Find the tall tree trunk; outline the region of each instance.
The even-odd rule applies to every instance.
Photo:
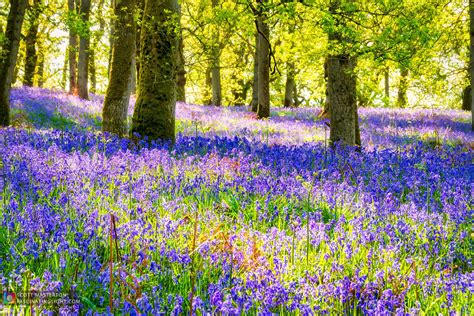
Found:
[[[349,55],[348,48],[346,48],[336,54],[329,56],[327,61],[328,79],[328,96],[330,119],[330,139],[331,143],[341,142],[346,145],[360,145],[360,135],[357,110],[356,81],[356,77],[354,72],[356,63],[355,58]],[[329,32],[329,42],[332,47],[340,50],[340,45],[349,43],[353,40],[344,36],[337,31]],[[339,10],[340,0],[332,0],[330,6],[330,11],[333,15]],[[339,23],[343,24],[345,22],[341,21]]]
[[[407,99],[408,79],[408,70],[407,68],[402,66],[400,70],[400,78],[398,91],[397,106],[403,108],[407,106]]]
[[[294,104],[295,84],[295,70],[294,63],[288,61],[287,66],[287,72],[285,88],[285,93],[284,106],[287,107],[294,107],[295,103]]]
[[[34,0],[33,5],[29,6],[26,13],[26,20],[29,24],[27,34],[25,38],[26,52],[24,74],[23,80],[23,84],[27,86],[33,86],[34,80],[35,71],[37,63],[38,55],[37,57],[36,46],[39,23],[39,17],[41,10],[41,0]]]
[[[385,100],[386,106],[389,106],[390,104],[390,82],[389,67],[386,67],[384,70],[384,80]]]
[[[474,132],[474,84],[473,86],[474,78],[474,0],[470,0],[469,3],[470,28],[470,75],[471,97],[471,116],[472,114],[471,122],[471,127]]]
[[[116,2],[114,10],[116,18],[115,27],[116,33],[112,55],[111,67],[109,83],[104,101],[103,116],[103,131],[113,133],[122,136],[127,135],[127,117],[130,94],[130,86],[133,69],[133,60],[135,44],[135,27],[134,16],[135,0],[122,0]]]
[[[259,37],[258,30],[255,35],[255,44],[254,63],[253,75],[252,92],[251,109],[253,112],[257,112],[258,106],[258,60],[257,56],[258,44],[258,39]]]
[[[95,57],[95,50],[91,48],[89,51],[89,68],[90,88],[90,92],[94,94],[96,93],[97,81],[96,76]]]
[[[146,0],[142,26],[141,45],[141,65],[139,79],[139,93],[134,110],[132,125],[132,134],[136,133],[151,140],[159,139],[174,142],[175,136],[176,77],[176,66],[178,45],[177,26],[179,29],[179,10],[177,0],[165,0],[161,1],[151,0]]]
[[[69,61],[69,94],[77,95],[78,91],[77,82],[77,56],[78,46],[77,35],[74,27],[70,24],[69,35],[68,55]],[[77,14],[77,5],[76,0],[68,0],[68,9],[69,15],[73,17]]]
[[[81,99],[89,99],[88,92],[89,49],[90,43],[90,37],[89,28],[85,26],[89,23],[90,6],[91,4],[90,0],[81,0],[80,10],[80,14],[83,24],[84,28],[80,36],[79,50],[78,65],[78,94]]]
[[[36,75],[37,85],[39,87],[43,87],[44,81],[45,60],[45,57],[44,44],[40,41],[37,42],[38,49],[38,53],[37,54],[38,58],[37,77]]]
[[[221,74],[220,71],[220,39],[219,24],[215,22],[214,25],[215,27],[213,35],[213,41],[211,50],[212,68],[212,104],[216,106],[221,106],[222,104]],[[212,0],[212,7],[214,11],[214,15],[217,16],[216,11],[219,4],[219,0]]]
[[[177,86],[177,101],[184,102],[186,102],[186,94],[185,92],[186,78],[185,62],[184,57],[184,47],[182,33],[181,31],[179,42],[178,53],[178,57]]]
[[[2,51],[5,55],[0,60],[0,126],[8,126],[10,123],[10,108],[9,101],[10,91],[13,75],[13,73],[16,63],[21,33],[21,29],[24,18],[25,10],[29,1],[26,0],[10,0],[10,8],[5,35],[6,41],[2,47]]]
[[[136,76],[136,93],[138,96],[139,92],[139,83],[138,85],[140,72],[141,58],[141,49],[140,45],[141,41],[141,33],[143,17],[145,5],[145,0],[136,0],[137,19],[136,30],[136,46],[135,44],[136,50],[135,56]]]
[[[471,92],[471,86],[468,86],[463,89],[462,98],[463,99],[462,106],[462,110],[469,111],[471,110],[471,102],[472,104],[471,97],[472,97]]]
[[[104,0],[100,0],[97,5],[97,12],[99,12],[98,18],[99,24],[99,30],[95,32],[92,38],[92,43],[89,52],[89,68],[90,88],[90,92],[95,94],[97,91],[97,85],[96,62],[96,53],[98,49],[101,39],[104,33],[105,25],[105,20],[102,14],[99,14],[103,11],[104,5]]]
[[[258,44],[257,49],[258,71],[258,99],[257,118],[266,118],[270,117],[270,97],[269,92],[270,70],[270,30],[268,25],[265,5],[268,0],[258,0],[259,7],[258,9],[259,13],[257,17]]]
[[[212,103],[212,78],[211,76],[212,72],[212,68],[210,64],[206,69],[205,74],[205,89],[203,97],[203,104],[207,105],[211,105]]]
[[[66,91],[66,87],[68,75],[68,71],[69,55],[69,48],[67,48],[65,54],[63,66],[62,71],[61,81],[60,83],[62,90]]]

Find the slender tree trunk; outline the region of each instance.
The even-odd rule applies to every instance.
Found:
[[[211,75],[212,71],[212,67],[210,66],[209,65],[206,69],[205,76],[205,84],[206,88],[204,92],[203,100],[203,104],[207,105],[211,105],[212,103],[212,79]]]
[[[398,107],[399,107],[403,108],[407,106],[407,99],[408,79],[408,69],[402,66],[400,72],[400,79],[398,93],[397,103]]]
[[[331,55],[327,59],[328,80],[327,84],[328,88],[328,96],[330,119],[330,139],[331,143],[341,142],[346,145],[360,145],[360,134],[358,121],[356,87],[356,77],[354,72],[356,63],[355,57],[350,56],[347,48],[337,54]],[[329,33],[329,41],[330,45],[337,49],[344,43],[349,43],[353,40],[344,36],[340,33],[336,31]],[[338,11],[340,4],[340,0],[333,0],[330,5],[330,12],[334,14]],[[343,21],[338,23],[344,23]]]
[[[385,100],[386,106],[389,106],[390,104],[390,80],[389,69],[387,66],[384,70],[384,80]]]
[[[13,73],[16,63],[21,33],[21,29],[24,18],[25,10],[29,1],[25,0],[10,0],[10,11],[8,17],[5,35],[6,41],[2,47],[2,51],[5,55],[0,60],[0,126],[8,126],[10,123],[10,108],[9,101],[10,91],[13,75]]]
[[[43,87],[44,83],[44,79],[45,59],[45,55],[43,43],[42,44],[40,40],[37,44],[38,48],[38,64],[37,77],[36,75],[37,81],[37,86],[39,87]]]
[[[267,21],[266,8],[264,7],[268,0],[258,0],[259,6],[259,13],[257,17],[258,45],[257,49],[258,69],[258,99],[257,118],[266,118],[270,117],[270,97],[269,92],[270,70],[270,30]]]
[[[104,101],[103,116],[103,131],[113,133],[122,136],[127,135],[127,116],[129,103],[132,72],[134,71],[132,62],[134,53],[136,35],[135,34],[135,27],[134,16],[135,0],[122,0],[117,2],[114,11],[117,19],[115,23],[116,36],[112,53],[111,69],[109,83]]]
[[[184,51],[183,53],[184,47],[182,33],[180,35],[178,51],[178,57],[177,86],[177,101],[184,102],[186,102],[185,86],[186,84],[186,72],[185,68]]]
[[[26,52],[24,73],[23,84],[27,86],[33,86],[34,80],[35,71],[37,63],[38,55],[37,57],[36,46],[39,23],[39,17],[41,10],[41,0],[34,0],[33,5],[29,6],[26,13],[26,19],[28,23],[28,30],[25,39]]]
[[[293,91],[294,103],[294,107],[299,107],[300,103],[299,97],[298,95],[298,91],[297,86],[295,83]]]
[[[68,71],[69,55],[69,48],[67,48],[65,54],[63,66],[62,70],[61,85],[62,90],[66,90],[67,79],[68,75]]]
[[[287,72],[285,88],[285,93],[284,106],[287,107],[294,107],[294,103],[295,81],[295,70],[294,63],[288,61],[287,66]]]
[[[471,97],[471,114],[472,116],[471,121],[472,129],[474,132],[474,90],[473,86],[474,76],[474,0],[470,0],[469,3],[470,28],[470,75]]]
[[[80,37],[79,49],[78,66],[78,94],[81,99],[89,99],[88,92],[88,82],[89,60],[89,56],[90,36],[88,27],[84,27],[83,32]],[[80,13],[83,25],[87,25],[89,20],[90,8],[91,3],[90,0],[81,0]]]
[[[132,125],[132,133],[153,140],[159,139],[174,142],[175,138],[175,116],[176,94],[176,68],[178,45],[178,38],[176,30],[179,26],[179,9],[177,0],[166,0],[160,1],[146,0],[142,26],[141,45],[141,65],[139,79],[139,94],[136,102]]]
[[[141,41],[141,33],[143,17],[145,5],[145,0],[136,0],[137,5],[136,3],[137,16],[138,16],[137,20],[136,29],[136,46],[135,44],[136,50],[135,56],[136,74],[136,93],[138,96],[139,92],[139,83],[138,85],[140,72],[141,58],[141,49],[140,45]]]
[[[94,94],[96,93],[97,80],[96,77],[95,57],[95,51],[94,49],[90,49],[89,52],[89,67],[90,87],[90,92]]]
[[[471,110],[471,86],[468,86],[463,89],[462,98],[463,96],[462,110],[469,111]]]
[[[78,46],[77,35],[73,27],[70,27],[69,32],[69,44],[68,48],[69,66],[69,94],[77,95],[78,91],[77,82],[77,54]],[[77,12],[77,5],[76,0],[68,0],[68,11],[71,16],[75,15]]]
[[[221,106],[222,104],[221,74],[220,71],[220,39],[219,24],[214,22],[214,27],[215,27],[213,35],[213,41],[211,50],[212,68],[212,104],[216,106]],[[216,15],[216,11],[219,4],[219,0],[212,0],[212,8],[214,11],[214,15]]]
[[[258,41],[259,35],[257,30],[255,37],[255,46],[254,61],[253,65],[254,67],[253,71],[254,75],[253,74],[252,92],[251,109],[253,112],[257,112],[258,106],[258,60],[257,56],[258,46]]]

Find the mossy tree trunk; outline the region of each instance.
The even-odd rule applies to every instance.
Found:
[[[350,47],[351,39],[337,31],[333,31],[328,33],[329,43],[336,52],[328,56],[327,63],[328,80],[327,81],[330,124],[330,139],[331,143],[341,142],[346,145],[360,145],[360,134],[358,121],[356,87],[356,76],[354,72],[356,64],[356,58],[350,55]],[[330,6],[330,12],[334,14],[339,11],[340,0],[332,0]],[[343,20],[339,20],[336,28],[345,26]]]
[[[214,26],[213,41],[211,49],[212,71],[212,105],[218,106],[222,106],[222,91],[221,82],[220,59],[221,50],[220,43],[220,37],[219,24],[216,22],[214,22]],[[216,11],[219,5],[219,0],[212,0],[212,7],[216,16]]]
[[[176,77],[179,24],[179,10],[177,0],[165,0],[161,1],[151,0],[146,0],[141,32],[141,62],[138,89],[138,96],[135,107],[132,124],[132,133],[137,134],[150,140],[160,140],[174,142],[175,136]]]
[[[103,116],[103,131],[113,133],[122,136],[127,135],[127,116],[130,94],[130,84],[133,68],[133,60],[135,44],[135,27],[134,16],[135,0],[116,0],[114,11],[116,17],[115,26],[116,34],[112,51],[112,57],[109,83],[104,101]]]
[[[24,18],[25,10],[29,1],[25,0],[10,0],[10,8],[5,35],[6,41],[2,47],[2,58],[0,58],[0,126],[8,126],[10,123],[10,111],[9,98],[14,69],[16,64],[21,33],[21,29]]]

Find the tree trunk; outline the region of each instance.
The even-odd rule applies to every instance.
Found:
[[[384,78],[385,102],[386,106],[389,106],[390,104],[390,82],[389,73],[389,69],[387,66],[384,70]]]
[[[69,54],[69,48],[67,48],[65,54],[63,66],[62,72],[61,83],[61,87],[65,92],[66,88],[68,73]]]
[[[213,41],[211,49],[212,71],[212,104],[216,106],[221,106],[222,104],[221,74],[220,71],[220,41],[219,24],[216,22],[214,22]],[[217,16],[216,11],[219,4],[219,0],[212,0],[212,8],[214,12],[214,16]]]
[[[471,97],[471,127],[474,132],[474,89],[472,89],[473,85],[474,77],[474,0],[470,0],[469,3],[470,28],[470,75]]]
[[[80,11],[81,18],[83,23],[84,29],[80,35],[79,51],[78,64],[78,94],[80,98],[85,100],[89,99],[88,92],[88,81],[89,55],[90,37],[89,28],[86,26],[89,20],[90,8],[91,0],[81,0]]]
[[[10,8],[5,35],[6,42],[2,45],[2,54],[6,54],[0,60],[0,126],[8,126],[10,123],[10,108],[9,101],[11,82],[12,84],[13,73],[16,63],[21,33],[21,29],[25,12],[28,2],[27,0],[10,0]]]
[[[139,78],[139,94],[136,102],[132,125],[132,132],[153,141],[157,139],[174,142],[175,138],[175,116],[176,94],[176,69],[178,42],[176,27],[179,27],[179,10],[177,0],[166,0],[160,1],[146,0],[142,26],[141,45],[141,66]]]
[[[330,123],[330,139],[331,143],[341,142],[346,145],[360,145],[360,134],[358,120],[356,86],[356,77],[354,72],[356,63],[356,59],[350,55],[349,48],[343,46],[352,42],[352,39],[345,36],[337,31],[329,33],[329,42],[332,47],[339,50],[338,54],[330,55],[327,60],[328,82],[327,80]],[[330,7],[330,12],[334,14],[339,9],[340,1],[332,1]],[[342,21],[340,21],[340,26],[344,26]]]
[[[96,93],[97,80],[96,77],[95,57],[95,51],[94,49],[90,49],[89,52],[89,67],[90,87],[90,92],[94,94]]]
[[[69,44],[68,48],[69,68],[69,94],[77,95],[78,91],[77,82],[77,52],[78,48],[77,37],[74,27],[70,26],[69,33]],[[68,9],[69,15],[74,16],[77,12],[77,5],[76,0],[68,0]]]
[[[113,133],[121,137],[127,134],[127,117],[130,94],[130,88],[132,73],[134,71],[132,62],[134,53],[135,43],[135,27],[134,16],[135,0],[122,0],[116,2],[114,10],[116,18],[115,25],[116,35],[112,52],[112,57],[109,83],[104,101],[103,116],[103,131]]]
[[[400,79],[398,93],[397,103],[398,107],[399,107],[403,108],[407,106],[407,99],[408,79],[408,70],[407,68],[402,66],[400,70]]]
[[[186,84],[186,72],[185,68],[184,51],[183,53],[184,47],[183,43],[182,32],[180,35],[178,51],[178,57],[177,86],[177,101],[184,102],[186,102],[185,86]]]
[[[258,99],[257,118],[266,118],[270,117],[270,98],[269,94],[270,66],[270,30],[267,22],[267,18],[264,5],[269,0],[258,0],[259,6],[259,13],[257,17],[258,44],[257,49],[258,71]]]
[[[295,70],[294,63],[288,61],[287,66],[287,72],[285,88],[285,93],[284,106],[287,107],[294,107],[295,105],[294,101],[295,87]]]
[[[462,96],[463,96],[462,110],[469,111],[471,110],[471,102],[472,104],[471,97],[472,97],[471,92],[471,86],[468,86],[464,88]]]
[[[136,76],[136,93],[138,96],[139,92],[139,84],[138,86],[140,72],[141,56],[141,49],[140,45],[141,41],[141,31],[142,27],[141,27],[143,19],[143,15],[145,6],[145,0],[136,0],[136,4],[137,16],[138,16],[136,26],[136,42],[135,46],[136,50],[135,56]]]
[[[212,79],[211,75],[212,71],[212,67],[210,65],[206,68],[205,77],[205,88],[203,98],[203,104],[206,105],[211,105],[212,103]]]
[[[43,87],[44,81],[45,58],[44,45],[40,42],[36,43],[38,44],[38,50],[38,64],[37,77],[36,75],[37,81],[37,86],[39,87]]]
[[[355,68],[355,60],[347,55],[339,55],[337,56],[330,56],[328,60],[328,92],[330,120],[330,139],[332,143],[340,141],[348,145],[356,145],[357,126],[356,119],[356,83],[355,76],[353,72]]]
[[[41,10],[41,0],[34,0],[33,5],[29,6],[29,7],[26,13],[26,19],[29,25],[27,33],[25,40],[26,52],[23,84],[27,86],[33,86],[34,80],[35,71],[37,63],[38,55],[37,57],[36,46],[39,23],[39,17]]]
[[[252,92],[251,109],[253,112],[257,112],[258,106],[258,60],[257,56],[258,44],[258,39],[259,37],[258,32],[258,30],[255,36],[255,43],[254,64],[254,71],[252,88]]]

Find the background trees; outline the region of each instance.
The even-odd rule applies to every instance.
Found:
[[[176,77],[178,98],[192,103],[222,105],[251,105],[260,118],[270,116],[270,106],[323,106],[326,99],[326,85],[324,66],[328,56],[349,56],[358,61],[349,67],[357,83],[355,97],[358,106],[441,107],[461,108],[464,99],[464,108],[469,111],[471,102],[469,89],[471,76],[469,37],[469,6],[462,0],[351,1],[347,0],[333,1],[307,0],[303,1],[247,0],[238,2],[225,0],[192,0],[180,2],[180,18],[182,26],[179,37]],[[48,1],[32,0],[27,10],[18,49],[18,59],[11,75],[12,83],[68,89],[70,93],[89,98],[89,92],[104,94],[109,86],[112,53],[108,34],[114,27],[113,0],[54,0]],[[141,14],[144,9],[144,1],[137,1],[135,15],[138,31],[136,42],[140,42]],[[0,7],[0,28],[5,31],[11,6]],[[140,74],[140,45],[136,45],[136,52],[137,82]],[[331,13],[328,6],[337,2],[339,9]],[[6,54],[7,48],[2,43],[2,54]],[[4,32],[0,40],[6,43]],[[337,33],[342,40],[336,41]],[[332,84],[334,78],[327,77]]]

